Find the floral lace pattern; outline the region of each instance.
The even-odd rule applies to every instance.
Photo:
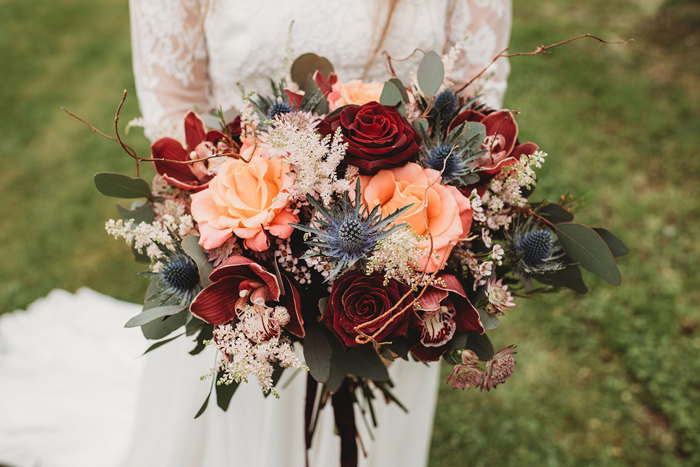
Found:
[[[359,78],[375,48],[388,13],[387,2],[379,0],[338,0],[333,3],[333,14],[313,0],[273,2],[219,0],[130,0],[134,69],[140,106],[149,138],[166,135],[177,136],[176,126],[169,122],[180,119],[192,106],[204,111],[220,105],[226,108],[240,108],[242,104],[241,86],[247,93],[254,90],[266,91],[270,85],[265,77],[281,74],[286,55],[313,51],[329,58],[341,79]],[[471,79],[499,52],[508,45],[510,26],[511,0],[399,0],[381,48],[396,58],[405,58],[415,49],[446,51],[456,44],[454,61],[447,79],[458,85]],[[494,64],[485,75],[483,82],[474,84],[489,104],[497,108],[504,94],[509,67],[505,59]],[[385,60],[377,53],[365,78],[379,80],[386,77]],[[410,60],[393,63],[398,76],[409,83],[408,70],[415,70],[420,53]],[[416,24],[421,26],[421,32],[416,34]]]

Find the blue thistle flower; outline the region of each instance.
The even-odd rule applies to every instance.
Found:
[[[457,149],[449,145],[441,145],[430,151],[424,160],[426,167],[442,172],[442,180],[445,184],[462,178],[471,172],[468,163],[461,155]]]
[[[272,105],[268,111],[267,118],[271,120],[275,118],[276,116],[288,113],[290,113],[292,110],[289,104],[285,102],[277,102]]]
[[[160,273],[161,278],[172,294],[185,301],[191,301],[200,289],[200,280],[197,265],[190,257],[183,253],[170,256],[170,261],[163,267]]]
[[[457,95],[450,89],[445,89],[437,95],[433,104],[433,108],[430,113],[432,117],[441,116],[443,123],[452,119],[457,107]]]
[[[553,241],[551,233],[546,230],[536,230],[517,239],[515,243],[517,249],[523,254],[522,261],[528,266],[533,268],[543,264],[551,255],[553,248]]]
[[[354,206],[350,199],[348,193],[344,193],[340,206],[327,208],[319,201],[308,194],[306,199],[325,219],[316,220],[319,228],[298,224],[290,224],[297,228],[314,236],[305,243],[310,246],[318,249],[318,253],[311,251],[310,255],[320,255],[330,260],[332,268],[328,279],[332,279],[343,269],[352,266],[371,252],[378,242],[397,230],[404,227],[404,224],[392,226],[393,222],[412,205],[406,206],[383,218],[377,205],[370,213],[365,205],[361,203],[361,194],[359,179],[356,184]]]

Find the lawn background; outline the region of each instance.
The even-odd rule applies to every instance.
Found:
[[[626,241],[632,252],[620,261],[624,284],[616,289],[587,274],[591,292],[583,297],[566,292],[521,303],[491,336],[498,347],[518,343],[518,366],[509,384],[489,393],[441,391],[431,454],[431,465],[677,465],[681,462],[700,464],[700,302],[698,182],[700,178],[700,6],[691,0],[545,1],[515,0],[511,50],[526,51],[585,32],[613,39],[635,39],[626,48],[579,41],[546,56],[514,58],[505,106],[523,111],[518,118],[522,139],[535,141],[550,154],[535,195],[552,199],[569,192],[585,201],[576,216],[581,222],[609,227]],[[101,197],[92,186],[92,173],[99,171],[130,171],[132,165],[114,144],[97,136],[58,110],[62,104],[103,129],[111,128],[114,109],[124,87],[132,94],[123,111],[123,122],[138,115],[131,74],[128,12],[125,3],[115,0],[80,0],[46,1],[3,0],[0,4],[0,103],[0,194],[0,313],[23,308],[55,287],[74,290],[84,285],[124,300],[140,301],[146,286],[124,245],[109,238],[101,229],[105,220],[116,215],[114,200]],[[145,140],[136,131],[131,138],[140,153],[148,152]]]

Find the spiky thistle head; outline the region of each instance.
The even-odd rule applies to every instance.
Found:
[[[273,104],[269,109],[267,115],[268,120],[272,120],[279,115],[290,113],[292,110],[291,106],[287,102],[278,101]]]
[[[516,240],[516,246],[522,253],[522,259],[529,267],[536,267],[542,264],[551,254],[553,246],[552,234],[546,230],[540,229],[531,232],[517,239]]]
[[[547,229],[540,223],[531,218],[523,222],[518,223],[512,231],[506,238],[507,242],[506,247],[509,251],[509,256],[515,259],[514,269],[521,277],[526,278],[534,274],[545,274],[565,268],[564,260],[565,253],[554,233]]]
[[[327,280],[332,279],[345,268],[351,267],[357,262],[367,257],[379,241],[405,225],[393,225],[394,221],[412,205],[399,209],[387,217],[382,217],[379,206],[369,211],[366,205],[361,202],[360,182],[358,178],[355,189],[354,204],[350,199],[349,193],[345,192],[341,201],[338,206],[326,207],[311,195],[307,195],[307,200],[316,210],[318,216],[311,225],[291,224],[296,228],[312,235],[306,242],[312,248],[307,252],[307,256],[324,256],[331,264],[332,268]]]
[[[459,150],[449,145],[440,145],[427,153],[424,160],[425,166],[438,171],[442,173],[442,179],[443,183],[449,183],[458,180],[462,178],[471,172],[468,161],[461,157]]]
[[[437,95],[430,113],[431,117],[435,118],[439,116],[444,123],[449,122],[454,115],[457,107],[457,95],[450,89],[445,89]]]
[[[183,253],[177,253],[168,255],[168,261],[161,269],[160,276],[170,292],[184,302],[192,301],[200,289],[200,279],[198,269],[196,263],[190,257]]]

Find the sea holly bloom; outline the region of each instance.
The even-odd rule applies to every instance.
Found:
[[[496,280],[492,279],[487,283],[486,290],[486,295],[489,302],[486,308],[487,312],[495,316],[503,315],[505,311],[510,311],[511,307],[515,306],[515,303],[507,285],[503,285],[503,279]]]
[[[299,292],[284,274],[274,275],[252,260],[241,256],[231,256],[210,273],[209,279],[212,283],[203,289],[195,298],[189,309],[196,316],[211,324],[222,325],[237,319],[241,320],[246,331],[250,332],[250,337],[262,341],[279,336],[280,328],[284,327],[291,333],[299,337],[304,337],[303,320],[301,316],[301,302]]]
[[[477,311],[469,301],[463,288],[459,281],[455,276],[448,274],[442,274],[437,277],[418,300],[420,310],[415,313],[412,319],[411,326],[421,332],[420,342],[411,348],[412,354],[421,361],[437,361],[444,352],[447,344],[457,332],[475,331],[481,333],[485,332]]]
[[[432,235],[433,254],[419,258],[420,269],[428,273],[434,272],[443,265],[455,242],[467,237],[472,224],[472,212],[469,200],[456,187],[441,184],[439,171],[423,168],[418,163],[408,163],[401,167],[382,170],[373,176],[359,176],[362,189],[362,202],[372,209],[379,206],[383,215],[387,216],[408,205],[412,206],[395,220],[397,224],[404,222],[408,224],[415,233],[423,238],[420,242],[420,249],[427,253],[431,247],[428,235]]]
[[[229,159],[220,168],[216,176],[211,180],[207,189],[192,195],[191,211],[193,218],[197,221],[200,234],[200,245],[209,250],[219,247],[233,235],[243,239],[246,247],[255,251],[266,251],[269,246],[267,232],[279,238],[288,238],[294,230],[290,223],[298,222],[298,216],[294,214],[289,206],[288,189],[294,184],[294,178],[289,165],[276,157],[269,157],[259,154],[251,147],[251,157],[249,161],[238,159]]]
[[[187,161],[201,159],[217,154],[217,144],[228,139],[225,134],[217,130],[211,130],[207,131],[201,119],[193,112],[189,112],[185,118],[184,123],[186,146],[182,145],[179,141],[169,137],[160,138],[151,145],[151,151],[153,159],[167,159],[163,161],[154,161],[155,170],[170,184],[188,191],[199,191],[207,187],[208,182],[213,176],[212,169],[217,159],[211,159],[189,164],[174,163],[169,161]]]
[[[486,131],[486,137],[482,146],[486,153],[477,160],[483,174],[491,176],[499,172],[503,167],[515,164],[523,154],[531,155],[538,150],[538,146],[530,142],[518,144],[518,127],[511,113],[503,110],[490,113],[486,115],[478,111],[466,110],[455,117],[450,124],[448,131],[465,122],[478,122],[484,124]]]
[[[507,378],[512,375],[516,361],[514,356],[515,352],[515,345],[511,345],[502,349],[493,356],[486,364],[484,374],[479,386],[483,390],[487,391],[505,382]]]

